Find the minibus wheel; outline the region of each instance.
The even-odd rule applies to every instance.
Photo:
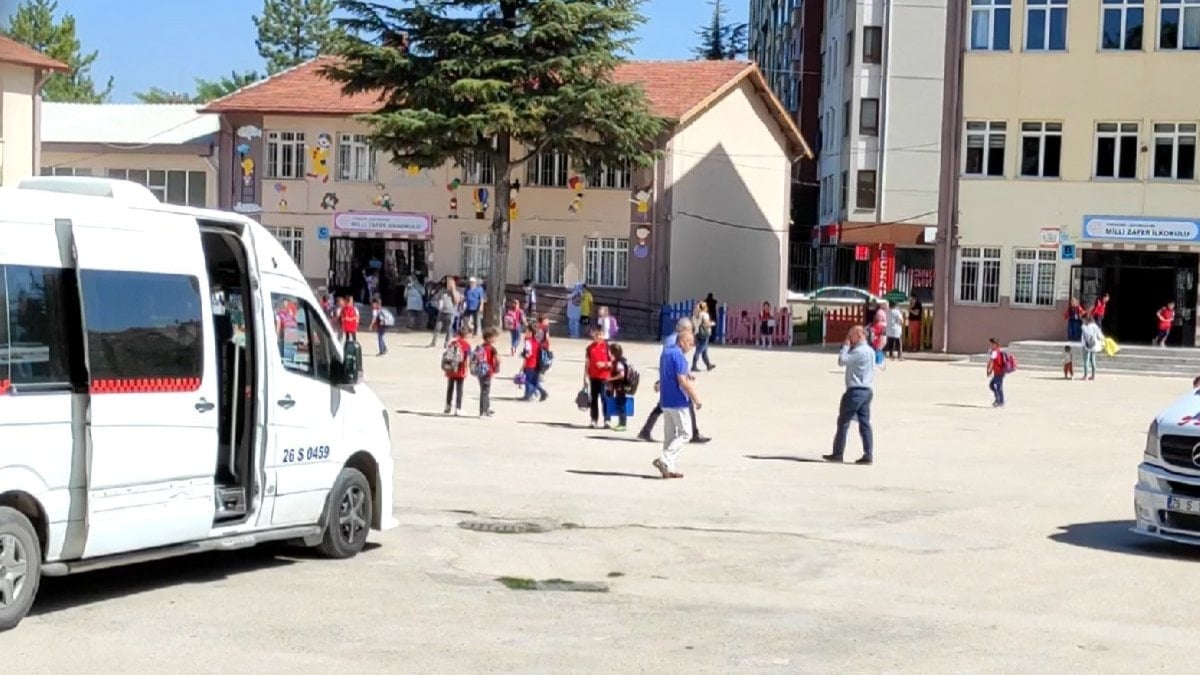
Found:
[[[41,550],[35,529],[26,516],[17,510],[7,507],[0,507],[0,631],[12,629],[26,616],[32,606],[40,583],[41,563]]]
[[[364,475],[355,468],[345,467],[341,471],[330,493],[326,506],[325,530],[318,551],[324,556],[337,559],[350,558],[360,552],[365,544],[372,520],[373,498],[369,483]]]

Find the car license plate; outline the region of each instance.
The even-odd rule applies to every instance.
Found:
[[[1174,497],[1168,497],[1167,509],[1171,511],[1185,513],[1200,514],[1200,500]]]

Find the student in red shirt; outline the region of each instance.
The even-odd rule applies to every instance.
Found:
[[[339,315],[344,341],[357,341],[357,334],[360,318],[358,310],[352,298],[348,296],[343,298],[344,304]]]
[[[991,338],[989,342],[989,347],[987,369],[987,374],[990,378],[989,387],[994,396],[993,407],[1003,407],[1005,403],[1005,397],[1003,389],[1003,381],[1006,374],[1005,353],[997,339]]]
[[[537,330],[536,337],[541,347],[548,350],[550,349],[550,342],[549,338],[550,326],[549,318],[544,314],[539,314],[537,322]]]
[[[1111,298],[1108,293],[1105,293],[1096,300],[1091,311],[1091,314],[1096,324],[1102,328],[1102,324],[1107,311],[1107,307]]]
[[[602,399],[606,386],[611,376],[612,366],[608,343],[603,339],[603,329],[597,324],[591,328],[592,341],[586,349],[584,374],[590,388],[590,408],[591,428],[596,428],[599,422]],[[610,419],[605,409],[604,420],[604,426],[608,428]]]
[[[444,414],[450,415],[453,401],[454,415],[460,414],[462,403],[464,383],[467,375],[469,358],[471,353],[471,347],[466,337],[469,333],[466,325],[460,325],[456,338],[447,345],[446,354],[452,354],[451,349],[457,349],[457,361],[447,361],[444,355],[443,360],[443,371],[447,378],[446,404]]]
[[[524,328],[524,339],[521,353],[525,378],[525,394],[522,401],[533,401],[535,394],[540,396],[540,401],[545,401],[549,396],[540,383],[541,372],[540,367],[540,359],[542,346],[537,338],[537,329],[531,324]]]
[[[771,348],[772,336],[775,326],[775,322],[771,303],[768,300],[763,302],[759,315],[759,345],[765,348]]]
[[[1165,348],[1165,343],[1169,336],[1175,319],[1175,304],[1173,301],[1168,303],[1157,312],[1157,326],[1158,332],[1152,344]]]
[[[499,355],[495,345],[500,332],[494,327],[490,327],[484,330],[483,336],[484,342],[478,347],[476,352],[481,358],[475,374],[479,381],[480,387],[480,417],[490,416],[494,414],[490,406],[490,396],[492,380],[499,370]]]

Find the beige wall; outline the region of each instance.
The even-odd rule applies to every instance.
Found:
[[[1000,306],[1007,311],[1014,286],[1013,248],[1038,246],[1042,228],[1060,228],[1081,248],[1093,245],[1082,239],[1082,220],[1086,214],[1140,217],[1195,217],[1200,214],[1197,181],[1174,181],[1151,178],[1153,155],[1152,125],[1156,122],[1200,122],[1200,90],[1187,85],[1181,74],[1195,71],[1194,52],[1157,51],[1159,3],[1148,0],[1145,6],[1144,52],[1099,51],[1100,3],[1071,3],[1067,19],[1067,52],[1024,52],[1025,2],[1013,2],[1012,52],[968,52],[965,58],[964,119],[1007,121],[1004,178],[961,177],[960,186],[960,246],[1001,246]],[[1139,152],[1137,180],[1093,179],[1097,122],[1139,122]],[[1021,124],[1025,120],[1063,123],[1061,178],[1019,178],[1021,155]],[[1056,307],[1049,309],[1014,308],[999,319],[1007,338],[1061,337],[1062,309],[1069,292],[1071,262],[1059,261],[1056,270]],[[995,327],[987,325],[984,308],[964,307],[953,314],[951,347],[956,343],[974,349]]]
[[[673,183],[670,187],[672,206],[670,243],[669,300],[673,302],[714,293],[719,300],[735,305],[756,304],[766,300],[778,305],[786,287],[790,185],[791,174],[786,139],[748,79],[678,131],[669,147]]]
[[[0,64],[0,185],[11,186],[33,174],[34,139],[33,108],[34,70],[11,65]]]
[[[450,166],[411,173],[390,164],[386,155],[378,155],[375,182],[337,181],[337,138],[340,133],[366,133],[366,127],[348,118],[265,117],[262,131],[300,131],[311,147],[321,133],[329,134],[334,145],[329,154],[329,179],[277,180],[262,174],[262,222],[268,226],[287,226],[304,228],[304,275],[314,282],[324,281],[329,265],[329,241],[317,241],[317,228],[332,227],[334,210],[321,207],[326,193],[337,194],[337,211],[383,211],[375,202],[385,193],[391,197],[393,212],[429,213],[434,217],[431,277],[461,273],[461,241],[463,232],[487,232],[496,204],[490,203],[483,219],[475,219],[472,196],[474,185],[462,184],[453,192],[447,189],[453,178],[463,178],[463,169]],[[584,240],[590,236],[629,236],[630,189],[585,188],[581,209],[574,214],[569,209],[576,194],[565,188],[528,187],[524,169],[518,168],[514,175],[523,185],[516,197],[518,214],[512,226],[508,273],[509,282],[520,283],[523,274],[522,235],[564,235],[566,240],[564,283],[569,284],[584,280]],[[451,218],[450,198],[458,198],[457,218]],[[494,203],[494,190],[488,184],[489,196]],[[524,150],[514,150],[514,156],[524,155]]]
[[[217,207],[217,185],[218,177],[215,161],[194,153],[140,153],[100,147],[91,152],[66,152],[55,149],[54,144],[43,144],[41,160],[42,168],[54,167],[90,170],[92,176],[104,177],[109,169],[198,171],[207,174],[205,206],[211,208]]]

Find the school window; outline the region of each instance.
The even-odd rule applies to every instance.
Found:
[[[862,98],[860,104],[859,133],[862,135],[873,136],[877,136],[879,132],[879,99],[875,98]]]
[[[1137,178],[1137,163],[1139,151],[1139,143],[1138,138],[1139,124],[1135,122],[1114,123],[1098,123],[1096,127],[1096,144],[1095,177],[1100,178],[1133,179]]]
[[[1004,170],[1007,123],[1002,121],[967,121],[966,126],[966,144],[964,174],[972,176],[986,176],[999,177],[1004,176]]]
[[[462,233],[461,240],[461,275],[467,277],[487,278],[490,267],[490,235],[486,233]]]
[[[877,172],[874,170],[860,170],[856,172],[856,204],[858,209],[863,209],[872,210],[876,208],[877,198]]]
[[[42,167],[40,171],[41,176],[93,176],[93,171],[89,168],[55,167]]]
[[[1197,136],[1197,123],[1154,123],[1154,171],[1152,175],[1156,178],[1182,180],[1194,180],[1195,171]]]
[[[287,371],[323,382],[332,382],[331,372],[333,355],[332,338],[318,317],[319,313],[303,300],[294,296],[272,293],[271,297],[277,346],[282,364]]]
[[[1010,49],[1011,7],[1011,0],[970,0],[969,49],[975,51],[1006,51]]]
[[[1060,178],[1060,169],[1062,149],[1062,123],[1054,122],[1023,122],[1021,128],[1021,164],[1020,175],[1026,177]]]
[[[463,159],[462,170],[462,183],[472,185],[493,185],[495,181],[495,173],[493,160],[491,155],[484,152],[468,151]]]
[[[293,260],[299,267],[303,268],[304,238],[304,230],[299,227],[275,226],[266,226],[265,228],[272,234],[288,253]]]
[[[376,154],[370,145],[366,134],[338,134],[338,172],[337,179],[341,181],[364,182],[373,182],[376,178]]]
[[[528,179],[529,184],[544,187],[565,187],[568,181],[569,165],[569,158],[566,154],[553,150],[545,150],[534,157],[531,162]]]
[[[590,237],[586,240],[585,251],[585,283],[592,287],[625,288],[628,284],[628,264],[629,242],[627,238],[611,237]]]
[[[523,251],[523,278],[532,279],[535,284],[561,286],[564,282],[566,240],[565,236],[531,235],[524,235],[522,239]]]
[[[64,280],[70,273],[61,269],[12,265],[0,268],[0,394],[12,386],[18,393],[24,385],[68,385],[72,382],[69,352],[69,330],[78,328],[77,316],[70,315],[67,308],[67,285]]]
[[[209,206],[207,192],[207,174],[202,171],[131,169],[108,169],[106,173],[107,177],[134,182],[146,187],[163,203],[202,208]]]
[[[1200,0],[1160,0],[1159,43],[1159,50],[1200,50]]]
[[[1052,249],[1015,249],[1014,254],[1014,287],[1012,303],[1016,305],[1039,307],[1054,307],[1054,299],[1057,251]]]
[[[91,381],[125,381],[139,379],[175,378],[200,379],[203,374],[202,306],[198,279],[188,275],[98,270],[81,270],[80,275]]]
[[[1067,0],[1026,0],[1026,30],[1025,51],[1066,51],[1067,15]]]
[[[631,171],[629,165],[615,166],[611,166],[603,165],[592,179],[593,187],[603,189],[629,189],[631,185]]]
[[[305,136],[304,132],[280,131],[268,131],[266,135],[265,150],[265,158],[266,162],[265,177],[279,179],[302,179],[305,175],[305,159],[306,155]]]
[[[1138,51],[1142,49],[1142,37],[1144,22],[1144,0],[1102,0],[1102,19],[1101,50]]]
[[[956,301],[962,303],[995,305],[999,303],[1000,261],[1001,248],[965,247],[959,250],[956,280]]]
[[[882,28],[878,26],[865,26],[863,29],[863,43],[862,47],[863,55],[863,62],[869,64],[880,64],[882,59]]]

